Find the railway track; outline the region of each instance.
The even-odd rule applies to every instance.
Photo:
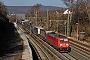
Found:
[[[35,49],[36,50],[38,50],[35,52],[39,51],[39,53],[37,53],[37,54],[39,58],[39,60],[43,60],[41,59],[46,60],[80,60],[75,56],[74,56],[73,52],[74,52],[86,58],[86,59],[90,59],[89,54],[86,50],[81,49],[76,46],[75,47],[72,43],[71,45],[72,51],[69,53],[61,53],[57,50],[45,42],[42,40],[44,39],[42,39],[37,36],[32,34],[30,36],[30,32],[29,29],[27,29],[25,28],[25,32],[26,30],[28,33],[28,38],[30,39],[30,43],[32,40],[32,44]],[[34,47],[37,46],[39,47]],[[23,28],[24,28],[24,27],[21,27]],[[36,44],[33,44],[34,43]],[[80,53],[80,51],[81,51],[81,52]]]
[[[41,38],[39,38],[35,35],[31,34],[31,35],[28,33],[31,33],[27,30],[29,29],[24,30],[28,32],[27,34],[28,34],[27,36],[30,42],[32,42],[32,44],[34,48],[35,49],[37,54],[39,58],[39,60],[61,60],[60,57],[59,57],[53,53],[53,52],[49,50],[49,46],[48,48],[46,44],[45,46],[45,41],[44,44],[42,40],[39,39]]]
[[[44,49],[45,52],[45,49],[47,49],[49,54],[51,54],[53,58],[53,59],[50,60],[56,60],[57,59],[58,60],[62,59],[62,60],[77,60],[78,59],[67,53],[61,53],[43,41],[42,41],[43,39],[42,39],[36,36],[36,39],[37,39],[42,42],[41,43],[43,45],[43,47],[45,47],[45,49]],[[53,53],[51,54],[51,53]],[[57,53],[59,53],[57,54]],[[35,37],[34,37],[35,38]],[[53,54],[53,55],[52,55]]]
[[[90,59],[90,55],[89,51],[86,50],[79,47],[78,47],[72,43],[71,42],[71,47],[73,50],[74,51],[78,54],[84,57],[88,60]]]
[[[40,60],[50,60],[50,59],[47,54],[44,50],[43,46],[41,45],[40,47],[40,43],[38,41],[37,42],[35,38],[35,40],[29,36],[27,37],[31,39],[30,43],[31,41],[35,50],[36,49],[38,53],[37,52],[39,59]]]
[[[90,52],[90,46],[88,46],[82,45],[82,44],[77,42],[70,39],[70,43],[73,45],[79,46],[78,47],[83,49],[89,52]]]
[[[48,56],[49,60],[53,60],[58,59],[56,60],[61,60],[60,57],[59,57],[53,53],[45,43],[40,39],[36,36],[32,36],[36,41],[34,42],[37,42],[39,45],[40,46],[42,47],[40,48],[44,51],[47,56]],[[36,39],[37,39],[38,40],[36,40]]]

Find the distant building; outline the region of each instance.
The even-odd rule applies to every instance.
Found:
[[[25,14],[16,14],[16,18],[19,19],[25,19]]]
[[[70,14],[71,13],[69,9],[65,10],[63,14]]]

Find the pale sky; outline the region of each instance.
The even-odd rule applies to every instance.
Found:
[[[41,5],[51,6],[64,7],[66,7],[61,0],[0,0],[0,1],[4,3],[4,5],[9,6],[32,6],[38,3],[43,4]]]

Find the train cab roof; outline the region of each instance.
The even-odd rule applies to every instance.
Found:
[[[67,38],[67,37],[59,34],[52,31],[47,31],[47,32],[50,36],[57,37],[63,38]]]
[[[46,31],[46,33],[50,34],[51,33],[55,33],[52,31]]]
[[[57,35],[58,37],[62,38],[66,38],[68,37],[58,34]]]
[[[44,28],[36,26],[33,27],[40,29],[44,29]]]

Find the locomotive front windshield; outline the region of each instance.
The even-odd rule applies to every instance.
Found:
[[[68,39],[60,39],[60,42],[68,42]]]

